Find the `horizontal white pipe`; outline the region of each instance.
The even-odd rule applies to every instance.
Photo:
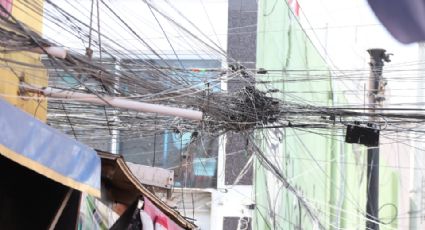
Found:
[[[44,54],[45,52],[52,56],[63,59],[67,58],[66,57],[67,53],[66,49],[65,49],[61,47],[43,47],[43,49],[42,49],[39,47],[28,50],[31,52],[39,53],[40,54]]]
[[[109,105],[113,107],[131,110],[135,111],[152,113],[156,113],[164,115],[174,116],[184,118],[192,120],[202,120],[203,114],[202,112],[193,110],[178,108],[170,107],[162,105],[145,103],[131,100],[114,97],[104,96],[99,97],[95,95],[64,90],[52,88],[51,87],[41,88],[26,85],[22,85],[26,90],[40,92],[49,97],[58,98],[62,98],[71,99],[75,101],[84,102],[90,103],[98,105]]]
[[[156,113],[164,115],[176,116],[179,117],[194,120],[202,120],[202,112],[193,110],[178,108],[170,107],[161,105],[145,103],[131,100],[114,97],[105,96],[99,97],[95,95],[88,94],[61,90],[48,87],[42,90],[44,95],[57,98],[64,98],[71,99],[82,102],[86,102],[101,105],[109,105],[114,107],[132,110],[134,111]]]

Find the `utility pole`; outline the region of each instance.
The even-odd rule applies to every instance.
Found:
[[[367,220],[366,221],[366,229],[373,230],[379,230],[379,166],[379,145],[376,147],[369,147],[367,153],[367,190],[366,213]],[[383,95],[383,91],[386,84],[382,76],[382,74],[384,63],[383,61],[388,62],[390,61],[389,56],[384,49],[370,49],[366,51],[370,54],[370,67],[369,90],[369,105],[373,114],[376,108],[381,105],[381,102],[386,99]],[[372,124],[376,121],[372,115],[369,120]]]

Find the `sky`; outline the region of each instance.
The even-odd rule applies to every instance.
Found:
[[[410,61],[417,61],[417,44],[407,45],[401,44],[392,37],[381,24],[376,17],[365,0],[299,0],[301,7],[301,21],[312,39],[318,37],[322,46],[327,47],[327,53],[336,65],[340,68],[368,68],[367,64],[369,57],[365,50],[371,48],[383,48],[394,55],[392,59],[392,64],[404,63]]]
[[[130,50],[136,53],[142,53],[146,56],[154,56],[148,47],[141,42],[141,37],[155,50],[164,57],[175,58],[173,49],[179,54],[179,58],[185,59],[196,58],[217,58],[215,53],[206,47],[205,43],[215,47],[214,42],[225,50],[227,38],[227,1],[218,0],[180,0],[176,2],[164,0],[156,0],[151,4],[172,20],[168,20],[155,10],[150,10],[144,2],[139,0],[128,0],[124,1],[105,1],[107,4],[100,4],[99,18],[95,10],[92,17],[94,30],[98,27],[97,19],[100,19],[99,27],[103,36],[103,44],[112,44],[111,39],[119,44],[110,45],[117,50]],[[44,25],[44,36],[64,46],[68,49],[75,51],[85,52],[85,48],[88,44],[88,40],[85,35],[75,36],[76,30],[65,31],[52,21],[47,19]],[[56,0],[55,3],[77,18],[88,24],[90,20],[91,0],[68,1],[64,0]],[[45,4],[45,14],[62,16],[49,4]],[[199,41],[195,39],[182,29],[177,27],[177,23],[198,37]],[[120,18],[119,20],[105,5],[109,6]],[[97,36],[94,32],[93,41],[97,41]],[[98,54],[94,45],[94,55]],[[128,30],[130,26],[134,33]],[[169,42],[173,45],[171,49]],[[226,14],[222,14],[223,10]]]
[[[391,79],[400,78],[407,75],[411,76],[420,74],[414,71],[402,74],[394,70],[407,69],[418,69],[419,53],[418,44],[412,44],[406,45],[399,42],[393,38],[379,21],[369,6],[366,0],[299,0],[300,6],[300,21],[304,27],[310,38],[318,49],[327,60],[332,69],[344,74],[349,73],[354,70],[368,70],[370,57],[366,50],[372,48],[382,48],[393,54],[390,63],[385,63],[384,72],[384,77],[390,78],[386,90],[387,99],[385,103],[395,105],[404,104],[413,100],[420,101],[424,99],[422,93],[415,90],[418,88],[425,88],[422,81],[411,81],[408,79],[403,79],[396,81]],[[366,88],[365,81],[351,81],[350,90],[355,90],[359,91],[355,99],[362,97],[362,92]]]

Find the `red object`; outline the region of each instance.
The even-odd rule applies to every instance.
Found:
[[[0,0],[0,4],[6,9],[9,14],[8,14],[1,9],[0,10],[0,15],[3,17],[8,17],[12,10],[13,2],[13,0]]]
[[[288,0],[288,4],[292,10],[294,14],[294,15],[298,17],[299,15],[300,6],[297,0]]]
[[[168,229],[168,222],[167,218],[165,218],[162,216],[159,217],[158,216],[154,222],[155,222],[155,230],[158,230],[156,229],[159,224],[161,226],[160,229]]]
[[[159,209],[147,198],[145,196],[144,201],[144,206],[143,210],[150,216],[153,221],[154,219],[154,224],[158,223],[164,227],[169,230],[183,230],[183,229],[167,216]]]

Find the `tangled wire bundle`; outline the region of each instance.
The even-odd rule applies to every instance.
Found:
[[[247,86],[242,90],[234,94],[226,94],[228,95],[216,94],[212,95],[209,100],[213,100],[215,104],[220,104],[221,106],[208,107],[208,103],[203,109],[205,116],[205,122],[209,130],[214,131],[220,130],[225,131],[243,131],[251,129],[255,127],[276,122],[278,119],[280,112],[279,100],[268,96],[264,93],[252,86]]]

